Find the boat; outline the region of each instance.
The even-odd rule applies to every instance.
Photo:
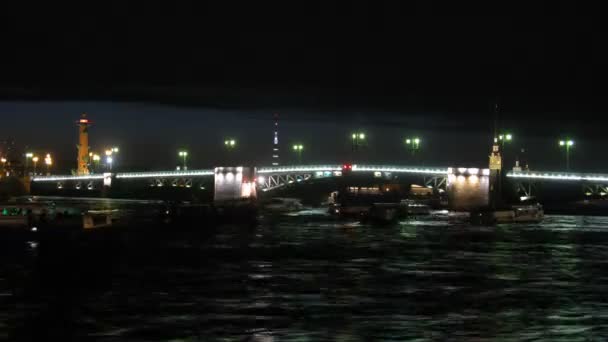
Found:
[[[386,222],[391,222],[402,216],[406,215],[406,206],[401,205],[401,199],[404,195],[398,184],[385,184],[373,186],[352,186],[346,187],[341,191],[332,192],[329,199],[329,213],[344,218],[355,218],[363,221]]]
[[[36,230],[38,225],[44,225],[52,222],[55,218],[56,214],[54,205],[51,203],[7,203],[5,204],[0,204],[0,228],[6,228],[29,229]]]
[[[400,210],[399,205],[395,203],[373,203],[369,210],[362,215],[360,219],[362,221],[370,221],[374,223],[390,223],[395,221],[399,218]]]
[[[506,223],[538,223],[542,221],[544,217],[544,211],[542,205],[538,204],[514,205],[510,208],[491,210],[475,211],[470,213],[471,224],[482,224],[486,225]]]
[[[271,212],[284,213],[293,212],[298,211],[303,209],[304,207],[299,199],[295,198],[283,198],[275,197],[270,200],[267,204],[263,206],[264,209]]]
[[[431,214],[431,208],[429,205],[412,200],[407,199],[401,201],[400,205],[405,212],[408,216],[429,215]]]

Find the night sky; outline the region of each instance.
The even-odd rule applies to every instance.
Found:
[[[222,5],[127,6],[104,3],[94,8],[60,8],[55,4],[37,6],[3,5],[4,26],[0,70],[0,138],[13,137],[19,145],[56,154],[59,168],[74,168],[76,131],[73,121],[85,110],[96,123],[90,131],[93,148],[119,144],[123,152],[118,160],[124,168],[166,169],[175,167],[177,148],[186,147],[191,153],[192,167],[206,167],[229,162],[232,157],[247,163],[269,163],[273,113],[280,113],[283,163],[294,162],[291,143],[303,142],[305,163],[351,161],[349,133],[360,128],[369,134],[369,149],[356,158],[361,161],[406,164],[415,162],[430,165],[480,165],[486,164],[492,132],[492,107],[497,101],[501,107],[500,126],[517,137],[511,152],[525,146],[532,169],[560,169],[563,163],[556,140],[567,135],[577,140],[573,164],[575,169],[608,171],[602,152],[608,147],[604,137],[606,124],[603,86],[606,76],[605,31],[600,17],[582,16],[579,8],[553,1],[550,5],[524,8],[440,6],[427,2],[387,5],[313,3],[278,7],[226,2]],[[416,161],[409,160],[401,139],[412,134],[423,137],[423,155]],[[229,135],[238,139],[237,156],[225,157],[222,142]]]

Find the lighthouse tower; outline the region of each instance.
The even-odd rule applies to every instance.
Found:
[[[87,118],[86,113],[83,113],[81,117],[77,122],[79,129],[79,143],[77,146],[78,150],[77,169],[77,175],[89,175],[89,170],[88,166],[89,162],[89,150],[88,127],[93,123]]]

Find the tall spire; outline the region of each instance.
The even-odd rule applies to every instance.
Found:
[[[279,161],[279,150],[278,129],[278,120],[279,116],[277,112],[273,114],[274,120],[274,132],[273,139],[272,160],[272,165],[274,166],[278,166],[280,162]]]
[[[499,107],[498,103],[497,101],[495,105],[494,118],[494,139],[496,140],[498,137],[498,125]]]

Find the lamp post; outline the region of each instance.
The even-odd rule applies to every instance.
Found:
[[[186,170],[187,170],[187,160],[188,152],[184,150],[180,151],[179,150],[178,154],[182,159],[183,157],[183,169]]]
[[[117,154],[119,153],[119,148],[117,147],[113,147],[110,149],[112,153],[111,154],[113,160],[113,164],[116,163]]]
[[[409,148],[413,156],[414,155],[415,155],[418,150],[420,149],[421,140],[419,137],[415,137],[413,138],[405,138],[404,142],[407,148],[408,147]]]
[[[507,134],[500,134],[497,139],[499,140],[496,142],[500,142],[501,144],[501,150],[504,150],[505,142],[509,142],[510,143],[513,139],[513,135],[509,133],[505,133]]]
[[[26,152],[25,155],[24,172],[24,176],[28,173],[29,159],[33,158],[33,153],[29,152]]]
[[[50,168],[52,165],[52,158],[50,154],[48,153],[47,153],[44,160],[46,167],[46,171],[47,175],[50,175]]]
[[[37,162],[39,161],[39,157],[37,156],[33,156],[32,158],[34,169],[33,167],[33,172],[35,176],[36,174]]]
[[[570,168],[570,150],[574,145],[574,141],[570,139],[566,139],[568,140],[560,140],[559,142],[559,146],[566,149],[566,170],[569,170]]]
[[[236,141],[237,140],[229,138],[231,139],[226,139],[224,142],[225,147],[230,150],[235,148],[236,146]]]
[[[364,145],[366,137],[366,134],[363,132],[355,132],[354,134],[353,132],[351,136],[352,140],[352,150],[354,151],[358,150],[358,147]]]
[[[97,171],[99,170],[99,166],[101,158],[102,157],[98,154],[94,153],[92,154],[92,158],[94,166],[94,170]]]
[[[112,158],[113,152],[114,151],[110,148],[111,149],[107,149],[104,151],[106,158],[106,166],[111,172],[112,168],[112,164],[114,160],[113,156]]]
[[[298,163],[301,164],[302,158],[302,153],[304,146],[301,144],[294,144],[292,148],[293,148],[294,152],[296,152],[298,156]]]
[[[2,163],[2,174],[0,174],[0,179],[6,172],[6,167],[7,159],[5,157],[1,157],[3,158],[0,158],[0,162]]]

